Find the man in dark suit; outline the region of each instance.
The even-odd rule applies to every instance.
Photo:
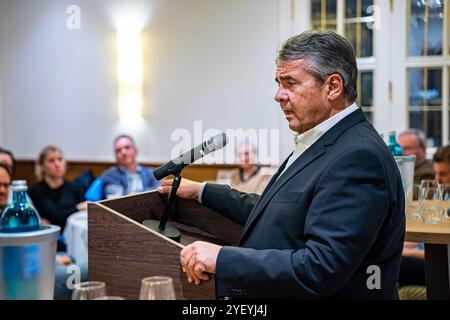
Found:
[[[276,80],[279,85],[275,98],[285,115],[291,129],[297,133],[295,150],[283,163],[266,188],[261,196],[242,193],[225,186],[184,181],[177,193],[184,198],[198,199],[206,206],[243,225],[244,229],[239,247],[220,246],[204,242],[195,242],[181,251],[180,260],[189,280],[198,284],[209,279],[208,273],[215,273],[217,297],[309,299],[331,298],[336,299],[397,299],[397,281],[405,231],[404,200],[401,178],[395,162],[383,141],[355,103],[356,93],[357,65],[351,46],[347,40],[332,32],[310,31],[290,38],[282,45],[277,58]],[[169,193],[171,181],[165,181],[159,191]]]

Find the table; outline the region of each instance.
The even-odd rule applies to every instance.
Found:
[[[88,258],[88,234],[87,211],[79,211],[69,216],[65,228],[63,235],[67,248],[67,253],[75,259],[77,263],[86,262],[87,264]]]
[[[450,219],[444,219],[440,224],[431,224],[425,223],[418,219],[407,218],[406,223],[406,232],[405,241],[417,242],[421,242],[425,244],[425,266],[427,293],[427,299],[432,300],[445,299],[450,301],[450,272],[449,268],[450,262]]]

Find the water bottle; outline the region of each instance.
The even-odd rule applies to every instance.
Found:
[[[394,131],[390,131],[388,134],[388,147],[391,153],[394,157],[397,156],[402,156],[403,154],[402,149],[396,140],[396,132]]]
[[[25,180],[16,180],[12,182],[11,188],[13,195],[13,201],[2,213],[0,217],[0,232],[7,233],[24,232],[37,230],[39,229],[40,221],[39,216],[36,210],[27,200],[27,184]]]

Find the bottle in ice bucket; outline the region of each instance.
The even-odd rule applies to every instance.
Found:
[[[395,131],[391,131],[389,132],[388,133],[388,147],[390,151],[393,156],[402,156],[403,154],[402,149],[396,140],[396,133]]]
[[[24,232],[38,230],[40,222],[39,220],[39,216],[36,210],[27,200],[27,184],[25,180],[14,180],[12,183],[11,188],[13,195],[13,201],[2,213],[0,217],[0,232],[8,233],[19,232]]]

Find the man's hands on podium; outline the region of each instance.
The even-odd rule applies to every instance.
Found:
[[[200,188],[202,183],[190,180],[183,178],[177,191],[178,196],[184,199],[197,199]],[[173,179],[167,179],[162,181],[160,187],[157,189],[159,193],[169,195],[172,188]]]
[[[216,272],[216,264],[218,253],[222,247],[211,243],[201,241],[197,241],[185,247],[180,254],[180,260],[183,270],[187,274],[189,282],[193,282],[198,285],[203,281],[208,281],[209,277],[208,273],[212,274]],[[186,199],[197,199],[200,188],[202,183],[197,182],[183,178],[178,189],[177,194],[180,197]],[[157,191],[162,194],[169,195],[171,190],[173,179],[167,179],[163,181]]]
[[[196,285],[200,285],[201,281],[206,281],[210,279],[207,273],[216,274],[216,263],[219,252],[222,247],[211,243],[201,241],[197,241],[187,246],[181,251],[180,260],[183,270],[187,274],[189,282],[195,282]]]

